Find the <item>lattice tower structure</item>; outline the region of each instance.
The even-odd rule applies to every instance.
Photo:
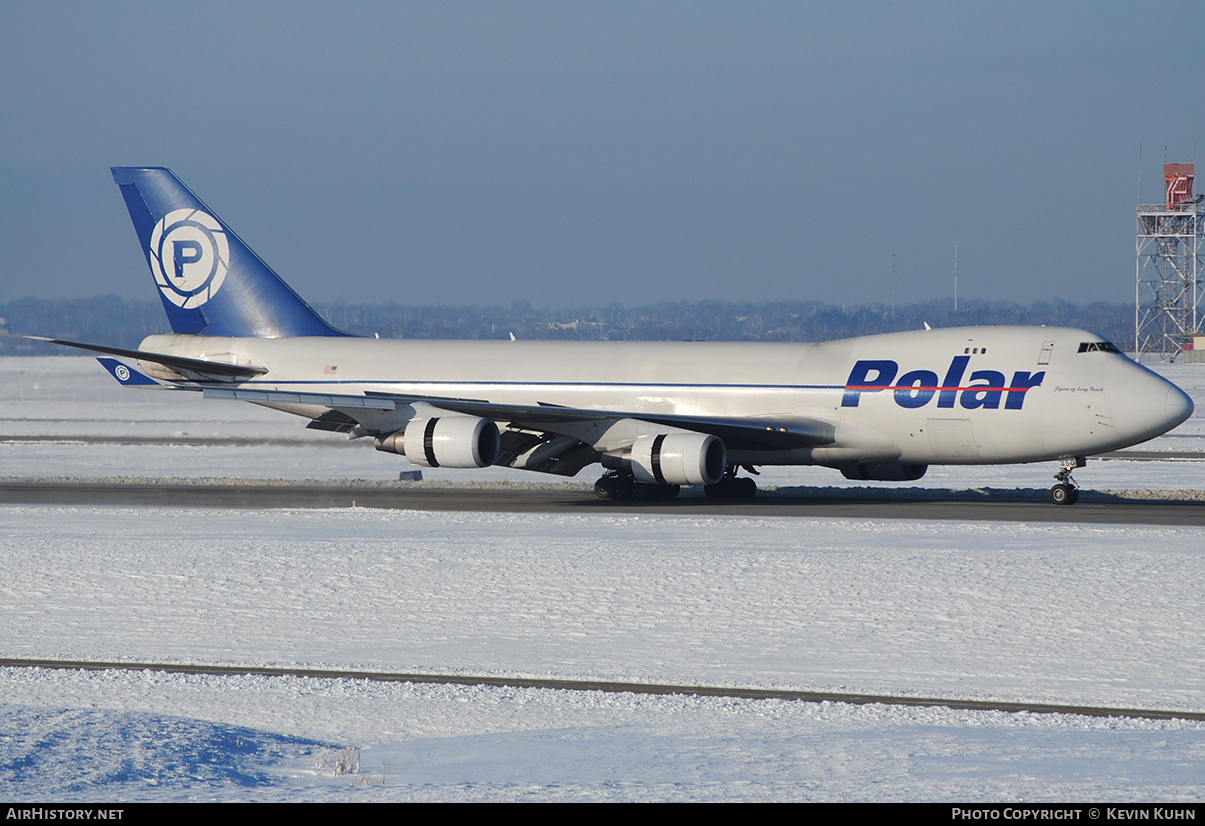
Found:
[[[1136,356],[1156,355],[1163,361],[1173,361],[1197,335],[1201,335],[1205,317],[1201,279],[1205,274],[1205,203],[1192,195],[1195,164],[1165,164],[1166,198],[1164,204],[1139,204],[1137,208],[1135,350]]]

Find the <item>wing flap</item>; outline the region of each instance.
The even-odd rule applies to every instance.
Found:
[[[324,406],[333,410],[364,409],[391,410],[396,408],[399,400],[391,397],[361,396],[346,394],[302,393],[287,391],[217,387],[202,387],[204,398],[230,399],[257,403]]]

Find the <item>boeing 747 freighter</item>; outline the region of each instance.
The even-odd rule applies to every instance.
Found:
[[[676,495],[682,486],[703,486],[710,496],[752,497],[757,485],[740,471],[768,465],[822,465],[859,480],[904,481],[919,479],[931,464],[1059,463],[1051,501],[1071,505],[1079,496],[1071,472],[1091,456],[1144,442],[1173,429],[1192,414],[1193,404],[1184,392],[1089,331],[1042,327],[953,328],[896,333],[811,344],[666,342],[422,341],[369,339],[332,328],[167,168],[113,168],[174,333],[148,336],[136,350],[54,340],[104,354],[99,360],[123,384],[197,391],[207,397],[245,400],[308,418],[308,427],[373,439],[378,450],[400,454],[421,467],[477,468],[498,465],[570,477],[597,463],[605,470],[594,489],[605,499],[653,499]]]

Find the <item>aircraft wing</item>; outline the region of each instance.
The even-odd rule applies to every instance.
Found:
[[[535,406],[505,405],[469,400],[444,400],[425,398],[420,400],[441,408],[461,413],[508,421],[515,428],[557,432],[557,426],[565,423],[629,419],[715,435],[723,440],[730,449],[786,449],[833,443],[835,430],[831,424],[812,420],[753,418],[731,418],[572,408],[548,404],[540,404]]]
[[[572,426],[595,422],[611,422],[627,419],[714,435],[723,440],[730,449],[744,450],[773,449],[779,450],[833,444],[836,430],[832,424],[814,419],[760,417],[756,418],[710,417],[615,410],[581,409],[549,404],[525,405],[507,405],[481,400],[378,393],[363,395],[311,393],[226,387],[204,387],[206,398],[222,398],[264,403],[319,405],[354,419],[356,409],[391,409],[397,406],[419,402],[447,411],[508,422],[515,429],[571,435],[579,429]]]

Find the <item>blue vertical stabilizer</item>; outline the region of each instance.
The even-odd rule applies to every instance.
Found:
[[[172,327],[175,333],[245,337],[347,336],[329,325],[303,300],[168,169],[115,167],[111,170],[124,199]]]

